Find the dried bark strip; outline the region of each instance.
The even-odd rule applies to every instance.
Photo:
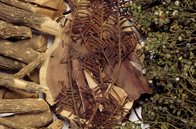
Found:
[[[73,72],[76,82],[79,88],[80,96],[81,98],[84,111],[86,111],[94,107],[95,105],[94,99],[92,95],[91,93],[91,98],[88,94],[87,96],[88,91],[90,91],[90,87],[88,85],[87,81],[85,77],[84,71],[81,66],[79,60],[74,56],[72,57],[76,58],[72,60],[72,64]]]
[[[14,43],[18,44],[16,45],[21,45],[29,48],[33,48],[32,49],[41,53],[41,52],[45,52],[46,48],[47,50],[48,37],[45,35],[40,35],[35,37],[34,37],[31,39],[26,39],[15,42]]]
[[[46,56],[46,54],[44,53],[40,53],[42,54],[38,54],[40,55],[34,60],[22,69],[17,73],[15,74],[14,75],[15,78],[22,78],[26,75],[32,71],[45,60]]]
[[[61,30],[58,24],[49,17],[47,16],[36,14],[32,12],[27,11],[20,9],[4,4],[0,2],[0,10],[1,16],[0,14],[0,19],[4,19],[2,20],[16,24],[28,26],[32,28],[40,31],[45,32],[52,35],[59,35],[61,31],[59,30]]]
[[[31,1],[26,0],[20,1],[22,0],[0,0],[2,2],[15,7],[25,10],[33,12],[44,15],[51,17],[54,20],[58,18],[58,17],[62,15],[62,14],[65,10],[67,8],[63,0],[43,0],[39,1],[33,0],[35,1],[29,0]]]
[[[18,124],[28,127],[32,127],[37,129],[41,129],[39,128],[44,129],[42,128],[52,123],[53,118],[50,110],[49,109],[41,113],[21,114],[16,114],[12,116],[6,117],[4,117],[4,119],[15,122],[16,120]]]
[[[30,82],[14,78],[7,75],[1,74],[0,75],[0,86],[7,88],[15,89],[18,90],[23,91],[29,93],[40,93],[48,91],[48,88],[47,88],[43,86],[41,86],[37,84]]]
[[[16,72],[23,68],[25,65],[26,67],[26,64],[22,62],[15,60],[14,60],[10,58],[8,58],[2,55],[0,55],[0,69],[3,70],[9,71]]]
[[[15,122],[7,120],[5,120],[5,119],[0,117],[0,124],[10,127],[16,129],[34,129],[36,128],[27,127],[22,126],[24,125],[20,125]]]
[[[28,98],[30,99],[0,99],[0,113],[39,113],[43,112],[47,110],[49,110],[49,106],[48,105],[44,100],[39,98],[37,99],[32,99]]]
[[[21,26],[17,26],[10,23],[8,23],[4,21],[0,20],[0,38],[4,39],[13,38],[22,38],[20,37],[32,38],[32,33],[30,28],[29,27]]]
[[[29,63],[38,57],[39,53],[36,51],[30,48],[23,46],[15,44],[6,40],[0,40],[0,51],[1,49],[0,54],[1,54],[8,57],[15,59],[16,59],[25,63]]]
[[[33,98],[38,98],[39,97],[38,94],[31,94],[21,91],[12,89],[8,89],[5,93],[5,94],[2,99],[18,99]],[[8,88],[3,88],[6,89]]]

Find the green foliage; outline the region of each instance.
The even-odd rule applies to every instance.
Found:
[[[147,78],[150,80],[152,80],[155,87],[154,95],[149,99],[142,104],[142,114],[144,122],[150,123],[152,129],[153,128],[169,129],[176,128],[184,128],[189,129],[196,128],[196,67],[196,19],[196,2],[192,0],[175,1],[173,0],[134,0],[132,4],[130,4],[127,10],[134,15],[134,20],[137,24],[137,28],[139,29],[148,36],[147,40],[142,46],[145,53],[146,58],[143,64],[144,69],[145,67]]]

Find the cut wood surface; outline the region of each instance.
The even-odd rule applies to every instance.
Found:
[[[32,99],[28,98],[30,99],[0,99],[0,113],[39,113],[43,112],[47,110],[49,110],[49,106],[48,105],[44,100],[39,98],[37,99]]]
[[[5,40],[0,40],[0,54],[1,54],[8,57],[15,59],[16,59],[25,63],[29,63],[38,57],[39,54],[40,53],[30,48],[24,46],[18,45],[12,42]]]
[[[26,127],[39,129],[44,127],[50,124],[50,122],[51,124],[53,119],[51,111],[49,109],[41,113],[20,114],[16,114],[12,116],[6,117],[3,118],[6,120],[8,120],[13,122],[17,122],[17,124],[22,125]]]
[[[51,124],[46,128],[48,129],[62,129],[63,127],[63,122],[59,119],[56,120]]]
[[[26,47],[31,48],[36,51],[41,52],[45,52],[46,48],[47,50],[48,37],[45,35],[41,35],[34,37],[31,39],[26,39],[15,42],[13,43],[17,43],[15,44],[20,45]]]
[[[28,38],[32,38],[32,33],[30,28],[29,27],[21,26],[17,26],[10,23],[8,23],[4,21],[0,20],[0,37],[1,39],[16,38],[21,38],[23,37]]]
[[[27,1],[23,0],[24,1],[18,0],[0,0],[2,2],[21,9],[34,12],[39,14],[46,15],[50,17],[54,20],[55,20],[61,16],[62,14],[66,9],[67,8],[64,2],[62,1],[64,0],[43,0],[35,1],[37,0],[33,1],[29,0],[30,1],[26,0]]]
[[[49,17],[47,16],[36,14],[32,12],[27,11],[10,6],[5,4],[1,2],[0,3],[0,14],[1,12],[0,19],[1,19],[5,21],[10,22],[16,24],[28,26],[37,30],[53,35],[59,35],[61,32],[61,30],[58,24]]]
[[[32,94],[37,93],[37,94],[40,93],[45,92],[49,89],[47,87],[43,86],[41,86],[37,84],[30,82],[14,78],[7,75],[1,74],[0,75],[0,86],[7,88],[9,88],[22,91],[29,93],[34,93]]]
[[[69,39],[67,35],[65,35],[65,32],[68,31],[68,28],[67,28],[63,30],[62,35],[58,36],[56,36],[54,42],[52,46],[46,50],[46,59],[40,69],[40,84],[48,86],[49,90],[46,94],[46,98],[47,102],[51,105],[53,105],[55,104],[54,100],[62,89],[60,84],[59,81],[63,81],[65,86],[68,88],[69,88],[68,72],[67,67],[68,67],[67,60],[67,44]],[[84,46],[84,45],[73,44],[77,51],[84,53],[88,50],[82,46]],[[65,19],[63,20],[61,25],[62,27],[67,26],[68,26],[66,22],[64,25],[64,23],[68,17],[68,19],[72,16],[70,15]]]
[[[69,87],[68,75],[67,70],[67,62],[66,64],[67,58],[67,49],[66,45],[65,45],[68,39],[69,38],[58,36],[56,36],[54,42],[52,46],[46,50],[46,59],[43,63],[40,69],[40,84],[42,85],[46,85],[48,88],[49,89],[47,93],[46,91],[46,100],[50,105],[54,105],[55,104],[55,100],[58,95],[62,89],[61,85],[60,85],[59,81],[63,81],[65,85]],[[64,40],[63,42],[61,39],[62,37]]]

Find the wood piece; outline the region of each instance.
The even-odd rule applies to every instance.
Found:
[[[33,0],[27,1],[29,0],[24,1],[26,0],[20,1],[22,0],[0,0],[2,2],[21,9],[34,12],[39,14],[46,15],[50,17],[54,20],[58,19],[62,14],[65,10],[67,8],[63,0],[44,0],[38,1],[34,0],[33,2]]]
[[[47,93],[46,91],[46,100],[50,105],[54,105],[55,104],[55,100],[59,93],[61,92],[62,88],[59,82],[59,80],[64,82],[64,85],[68,88],[69,88],[68,71],[67,66],[68,68],[67,57],[67,44],[69,39],[67,35],[65,33],[66,29],[65,28],[63,33],[62,31],[62,35],[58,36],[56,36],[53,44],[50,48],[46,50],[46,59],[43,63],[40,69],[40,84],[43,85],[47,86],[49,89]],[[62,22],[61,27],[66,26],[68,30],[69,28],[70,21],[65,19],[70,19],[71,15],[68,15]],[[83,48],[81,47],[85,44],[78,46],[78,49]],[[65,21],[65,25],[64,23]]]
[[[39,84],[40,84],[39,77],[39,68],[34,69],[32,72],[31,72],[26,75],[30,78],[28,79],[32,80],[34,83]]]
[[[15,44],[25,46],[31,48],[32,48],[32,49],[41,53],[41,52],[45,52],[46,48],[47,50],[48,36],[44,35],[40,35],[35,37],[34,37],[31,39],[26,39],[15,42],[13,43],[17,43]]]
[[[0,99],[2,99],[7,91],[7,88],[1,88],[0,91]]]
[[[91,92],[89,91],[91,91],[89,86],[85,77],[84,70],[83,70],[81,65],[79,61],[76,57],[76,55],[73,55],[72,65],[74,77],[76,81],[77,87],[78,85],[80,96],[82,101],[82,105],[85,112],[86,111],[94,107],[95,107],[95,103],[93,95],[88,93],[87,91]]]
[[[17,26],[10,23],[8,23],[4,21],[0,20],[0,37],[1,39],[16,38],[21,38],[23,37],[28,38],[32,38],[32,33],[30,28],[29,27],[21,26]]]
[[[18,79],[22,78],[33,70],[45,60],[46,56],[46,54],[44,53],[40,53],[42,54],[38,54],[40,55],[34,60],[22,69],[17,73],[15,74],[14,75],[15,78],[20,78]]]
[[[47,110],[49,110],[49,106],[48,105],[44,100],[40,98],[36,99],[32,99],[28,98],[30,99],[0,99],[0,113],[39,113],[43,112]]]
[[[63,123],[60,119],[56,119],[58,120],[55,120],[52,124],[47,127],[47,129],[62,129],[63,127]]]
[[[7,88],[15,89],[18,90],[23,91],[29,93],[40,93],[45,92],[49,89],[47,87],[43,86],[41,86],[37,84],[30,82],[14,78],[7,75],[1,74],[0,75],[0,86]]]
[[[13,129],[13,128],[3,125],[0,125],[0,129]]]
[[[26,64],[20,61],[15,60],[4,56],[2,55],[0,55],[0,70],[12,72],[17,72],[21,70],[22,68],[26,66]],[[34,69],[31,73],[28,74],[28,77],[33,81],[38,84],[39,84],[39,71],[38,69]]]
[[[32,12],[27,11],[20,9],[4,4],[0,2],[0,14],[1,12],[0,19],[1,19],[5,21],[10,22],[16,24],[28,26],[32,28],[49,34],[54,35],[59,35],[61,32],[59,25],[49,17],[47,16],[36,14]]]
[[[7,120],[3,118],[0,117],[0,124],[10,127],[16,129],[34,129],[36,128],[26,127],[23,125],[19,125],[15,120],[14,122],[9,120]]]
[[[17,72],[25,66],[26,66],[26,64],[22,62],[15,60],[12,59],[4,56],[2,55],[0,55],[0,69],[3,70],[15,72]]]
[[[25,47],[25,46],[18,45],[13,43],[6,40],[0,40],[0,51],[1,49],[0,54],[1,54],[5,56],[7,56],[11,58],[16,59],[25,63],[29,63],[38,57],[39,53],[38,52],[33,50],[33,49]]]
[[[6,120],[8,120],[14,122],[18,121],[16,122],[19,124],[27,127],[39,129],[44,127],[47,126],[52,123],[53,119],[51,111],[49,109],[41,113],[37,113],[25,114],[16,114],[12,116],[6,117],[3,118]]]
[[[38,98],[38,94],[31,94],[21,91],[12,89],[8,89],[3,97],[3,99],[18,99],[33,98]]]

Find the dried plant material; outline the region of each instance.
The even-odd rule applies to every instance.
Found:
[[[4,56],[2,55],[0,55],[0,70],[12,72],[15,72],[13,73],[20,71],[23,67],[27,66],[27,64],[20,61],[15,60]],[[33,81],[38,84],[39,82],[39,73],[38,69],[34,69],[33,71],[27,74],[29,78]]]
[[[14,129],[9,127],[8,126],[2,125],[1,126],[0,124],[0,128],[3,129]]]
[[[32,33],[30,28],[29,27],[21,26],[17,26],[10,23],[8,23],[4,21],[0,20],[0,37],[1,39],[16,38],[21,38],[23,37],[28,38],[32,38]]]
[[[141,94],[146,93],[153,93],[152,89],[150,86],[148,81],[142,72],[142,66],[138,56],[133,53],[130,53],[128,57],[123,61],[119,71],[120,71],[116,82],[118,86],[124,89],[128,94],[128,98],[130,101],[138,99]],[[105,68],[106,73],[113,79],[115,79],[115,75],[113,74],[113,70],[111,69],[109,65]],[[114,71],[117,72],[118,67],[116,64],[114,67]]]
[[[46,50],[46,59],[43,63],[40,69],[40,84],[43,85],[47,86],[49,90],[46,93],[46,100],[50,105],[54,105],[56,103],[55,100],[60,92],[62,91],[62,87],[61,85],[68,87],[69,87],[68,73],[67,70],[67,47],[68,37],[65,35],[61,36],[56,36],[54,42],[52,46]],[[65,21],[68,21],[67,18],[62,21],[64,23],[60,25],[63,26],[64,26],[68,23]],[[64,31],[61,33],[65,33]]]
[[[115,86],[110,90],[111,91],[107,94],[110,94],[106,97],[110,97],[111,96],[115,98],[113,99],[116,99],[118,101],[119,105],[123,105],[125,103],[125,99],[126,99],[128,95],[127,94],[122,88]]]
[[[3,118],[6,120],[8,120],[13,122],[17,122],[17,124],[22,125],[26,127],[39,129],[47,126],[52,123],[53,119],[52,114],[49,108],[47,108],[49,109],[41,113],[20,114],[16,114],[12,116],[6,117]]]
[[[31,72],[26,75],[29,77],[30,81],[31,79],[34,83],[39,84],[40,84],[39,75],[39,68],[36,68]]]
[[[7,89],[7,90],[4,95],[2,99],[17,99],[32,98],[38,98],[38,94],[30,94],[22,91],[11,89]]]
[[[7,91],[7,88],[1,88],[0,91],[0,99],[2,99]]]
[[[22,91],[29,93],[33,93],[34,95],[34,93],[38,94],[39,93],[45,92],[49,89],[47,87],[43,86],[41,86],[37,84],[30,82],[14,78],[7,75],[1,74],[0,75],[0,86],[7,88],[9,88]]]
[[[79,126],[72,120],[70,120],[70,123],[71,129],[79,129]]]
[[[51,124],[46,128],[48,129],[62,129],[63,127],[63,122],[59,119],[56,120]]]
[[[60,28],[57,23],[50,18],[46,16],[33,13],[34,12],[31,12],[20,9],[4,4],[0,2],[0,13],[1,11],[0,19],[2,19],[2,20],[16,24],[28,26],[32,28],[49,34],[54,35],[59,35],[61,31]]]
[[[126,94],[126,87],[122,87],[114,88],[118,81],[118,77],[121,73],[121,68],[124,64],[123,61],[127,59],[129,54],[133,52],[138,43],[139,39],[140,39],[134,30],[130,26],[125,26],[124,23],[134,16],[122,11],[126,2],[116,1],[80,0],[82,1],[70,0],[69,5],[72,13],[60,24],[63,30],[60,36],[56,37],[53,45],[46,52],[48,57],[41,69],[42,76],[41,84],[47,85],[49,88],[49,92],[45,95],[49,97],[45,98],[50,104],[54,105],[55,113],[59,114],[62,118],[71,120],[81,128],[102,128],[100,127],[111,128],[117,123],[123,119],[132,106],[133,102],[128,100]],[[93,89],[85,91],[92,95],[91,99],[95,102],[95,106],[93,106],[87,110],[82,110],[85,106],[86,97],[81,91],[80,87],[92,87]],[[108,65],[111,70],[112,77],[105,74],[105,69]],[[80,48],[84,48],[81,52]],[[137,74],[136,70],[133,74]],[[131,92],[135,92],[133,88]],[[87,105],[92,101],[90,100]],[[127,28],[131,28],[128,31]],[[100,106],[102,111],[100,111]],[[125,65],[129,65],[129,63]]]
[[[0,104],[1,102],[0,109],[0,113],[39,113],[43,112],[50,109],[49,108],[49,107],[47,103],[42,99],[38,98],[39,99],[0,99]]]
[[[23,68],[17,73],[13,75],[13,77],[18,78],[22,78],[26,75],[32,71],[45,60],[46,56],[46,54],[44,53],[43,53],[39,54],[39,55],[36,59],[31,62],[26,66]]]
[[[77,56],[73,54],[72,66],[73,70],[74,77],[79,90],[80,95],[81,99],[84,112],[87,111],[95,106],[94,98],[92,94],[92,91],[89,86],[87,82],[84,74],[84,70],[83,70],[79,61],[76,57]]]
[[[0,54],[1,54],[5,56],[7,56],[11,58],[16,59],[25,63],[29,63],[38,57],[39,53],[36,51],[35,51],[32,49],[24,46],[18,45],[9,41],[5,40],[0,40],[0,51],[1,49]]]
[[[66,9],[67,8],[64,2],[62,1],[64,0],[43,0],[39,1],[33,0],[35,1],[29,0],[31,1],[25,0],[0,0],[2,2],[21,9],[34,12],[40,14],[48,16],[54,20],[58,19],[63,13]]]
[[[19,125],[16,121],[12,122],[14,121],[5,120],[5,119],[0,117],[0,124],[10,127],[16,129],[34,129],[36,128],[26,127],[22,125]]]
[[[17,72],[25,66],[26,66],[26,64],[22,62],[15,60],[12,59],[4,56],[2,55],[0,55],[0,69],[3,70],[14,72]]]
[[[46,48],[47,50],[48,37],[45,35],[40,35],[35,37],[34,37],[31,39],[26,39],[15,42],[17,45],[21,45],[27,47],[32,48],[32,49],[41,53],[41,52],[45,52]]]

